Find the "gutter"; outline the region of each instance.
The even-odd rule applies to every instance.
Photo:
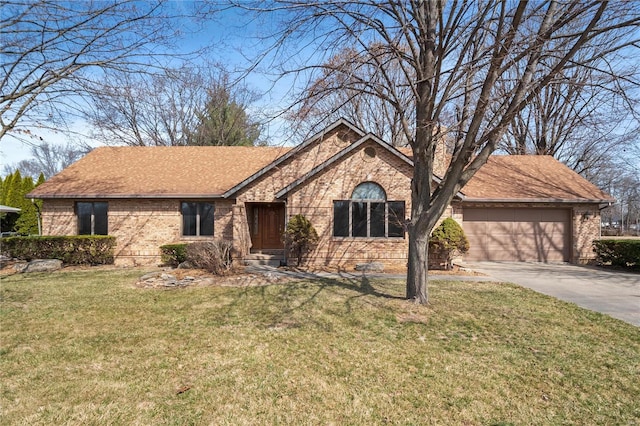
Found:
[[[38,195],[30,193],[26,195],[27,198],[44,199],[224,199],[225,197],[219,194],[162,194],[158,195],[138,194],[116,194],[112,195],[96,194],[66,194],[44,195]]]
[[[587,199],[565,199],[543,198],[488,198],[484,199],[480,198],[468,198],[466,197],[461,200],[465,203],[548,203],[571,204],[594,204],[596,203],[601,204],[606,203],[611,204],[612,200],[596,199],[591,200]]]

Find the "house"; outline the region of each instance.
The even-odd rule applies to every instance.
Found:
[[[220,239],[232,240],[237,257],[270,256],[276,260],[286,261],[281,235],[289,217],[301,213],[310,220],[320,236],[319,244],[309,256],[310,263],[348,267],[362,261],[379,261],[386,264],[405,264],[407,255],[407,238],[401,223],[410,215],[411,201],[410,184],[413,166],[410,150],[396,148],[341,119],[295,148],[275,147],[99,147],[35,189],[27,196],[43,199],[42,226],[44,235],[109,234],[117,238],[116,264],[151,264],[159,262],[161,244]],[[600,208],[613,201],[611,197],[553,158],[544,156],[494,156],[456,197],[445,213],[461,223],[471,243],[466,259],[565,262],[581,263],[592,257],[591,243],[600,233]],[[442,169],[443,150],[437,154],[436,170]]]

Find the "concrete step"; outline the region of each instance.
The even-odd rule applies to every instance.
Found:
[[[245,258],[244,261],[245,266],[264,266],[279,267],[284,261],[285,260],[279,258],[275,259],[249,259]]]
[[[244,259],[244,264],[247,266],[268,266],[277,267],[284,263],[284,257],[283,253],[281,254],[249,253],[251,254],[246,255]]]
[[[250,254],[251,255],[268,255],[284,257],[284,249],[251,249]]]
[[[273,259],[284,259],[284,255],[282,254],[278,254],[256,253],[250,253],[245,256],[245,260],[252,260]]]

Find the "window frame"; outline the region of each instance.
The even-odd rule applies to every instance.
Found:
[[[392,231],[402,230],[398,235],[390,235],[390,219],[395,216],[394,212],[398,211],[398,205],[402,204],[402,215],[406,214],[406,201],[388,201],[384,188],[376,182],[366,181],[357,185],[352,192],[351,200],[333,200],[333,230],[332,237],[337,238],[343,238],[404,239],[406,232],[404,226],[391,224]],[[343,216],[338,220],[336,215],[339,210],[342,215],[348,214],[348,225]],[[372,195],[372,198],[361,198],[367,195]],[[382,205],[384,212],[379,211]]]
[[[109,203],[106,201],[75,201],[76,231],[77,235],[109,235]],[[82,220],[81,215],[88,214],[90,231],[88,232],[82,232],[83,225],[81,225]],[[104,222],[104,233],[100,232],[96,232],[96,224],[99,226]],[[90,206],[90,212],[81,212],[81,205]],[[104,213],[100,212],[101,209],[96,209],[96,204],[104,205]],[[100,216],[104,215],[104,217],[97,218],[100,220],[96,220],[96,214],[97,212]]]
[[[406,204],[404,201],[391,201],[369,200],[333,200],[333,229],[332,236],[333,238],[384,239],[405,239],[406,230],[402,227],[401,235],[389,235],[389,222],[393,215],[390,208],[390,204],[395,203],[401,203],[405,212]],[[372,204],[384,204],[384,235],[372,236],[371,228]],[[364,203],[366,206],[366,230],[365,235],[354,235],[354,228],[353,217],[354,211],[353,207],[355,203]],[[348,218],[349,220],[347,232],[348,235],[336,235],[336,209],[337,203],[348,203]],[[344,209],[344,204],[342,208]]]
[[[202,237],[206,238],[215,236],[215,202],[184,200],[180,202],[181,226],[181,238],[197,238]],[[193,234],[186,234],[185,231],[188,227],[185,226],[186,217],[184,211],[184,205],[195,204],[195,214],[194,218],[195,222],[195,229]],[[204,205],[210,205],[211,227],[211,233],[202,234],[203,222],[206,218],[207,215],[202,216],[203,208]]]

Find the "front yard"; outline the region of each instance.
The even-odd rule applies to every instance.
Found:
[[[143,270],[100,270],[12,276],[1,279],[0,343],[1,419],[2,424],[468,424],[640,424],[640,328],[512,285],[481,282],[430,282],[431,306],[414,306],[402,300],[404,285],[402,281],[365,279],[301,281],[263,286],[210,286],[175,289],[140,288],[133,285]]]

